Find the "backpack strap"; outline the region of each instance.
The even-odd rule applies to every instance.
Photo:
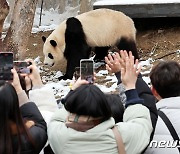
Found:
[[[164,113],[165,112],[163,112],[159,110],[158,111],[158,115],[159,115],[166,125],[168,129],[174,140],[175,141],[180,141],[179,137],[175,129],[169,119]],[[179,151],[180,153],[180,147],[177,147]]]
[[[126,154],[125,149],[122,138],[119,131],[118,130],[116,126],[115,125],[112,129],[112,130],[114,134],[118,149],[118,153],[121,154]]]

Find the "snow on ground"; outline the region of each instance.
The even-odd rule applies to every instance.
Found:
[[[58,79],[57,78],[63,75],[63,73],[59,71],[58,72],[52,71],[48,74],[46,76],[42,76],[43,84],[44,82],[45,87],[52,89],[57,100],[58,99],[65,97],[70,90],[70,86],[73,84],[74,80],[75,79],[69,80],[64,80],[58,81]],[[106,81],[107,81],[106,83],[102,84],[97,84],[95,81],[95,83],[103,92],[108,93],[112,93],[116,91],[117,85],[117,80],[114,74],[109,75],[107,70],[100,70],[100,71],[96,73],[96,77],[106,77],[101,80]],[[150,80],[148,76],[148,75],[150,71],[143,71],[145,70],[149,67],[150,69],[151,65],[150,63],[151,59],[148,60],[139,62],[141,63],[139,64],[142,65],[142,72],[143,78],[148,85],[150,85]],[[39,69],[41,73],[46,70],[46,71],[49,69],[44,66],[39,66]],[[37,64],[41,64],[42,62],[39,61],[39,58],[36,58],[35,60]],[[97,67],[98,64],[95,63],[95,67]],[[110,86],[111,84],[110,88],[108,83],[111,83]]]
[[[73,84],[74,80],[74,77],[72,80],[68,79],[69,80],[63,80],[59,81],[57,78],[63,75],[63,73],[59,71],[58,72],[52,71],[48,74],[45,75],[47,76],[42,76],[42,80],[44,84],[44,86],[53,90],[54,94],[56,99],[58,99],[62,98],[67,95],[67,94],[70,90],[70,86]],[[115,92],[117,87],[117,81],[116,77],[112,74],[113,75],[108,75],[108,71],[106,70],[100,70],[100,71],[96,73],[96,77],[100,77],[104,76],[103,80],[108,82],[109,84],[111,81],[111,87],[107,86],[107,83],[103,84],[99,84],[95,83],[103,92],[108,93]],[[48,71],[48,70],[49,69],[44,66],[40,66],[37,64],[41,64],[41,62],[37,60],[37,58],[36,57],[36,62],[39,69],[40,73],[44,72],[45,70]],[[93,67],[98,67],[96,66],[95,66]]]

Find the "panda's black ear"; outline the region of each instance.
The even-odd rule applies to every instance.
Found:
[[[54,47],[58,46],[57,45],[56,41],[54,40],[50,40],[50,44]]]
[[[42,39],[45,44],[46,38],[45,36],[44,36],[42,36]]]

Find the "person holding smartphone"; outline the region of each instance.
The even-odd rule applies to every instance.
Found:
[[[118,145],[120,145],[116,143],[116,137],[113,133],[112,128],[115,127],[117,128],[117,133],[121,135],[122,141],[122,147],[126,152],[126,154],[137,154],[141,153],[148,144],[150,139],[150,135],[152,131],[152,126],[149,111],[147,107],[143,105],[144,101],[138,97],[135,85],[140,69],[141,68],[137,69],[137,60],[134,68],[134,59],[132,55],[129,55],[124,63],[125,67],[121,68],[121,78],[126,88],[126,92],[127,100],[125,105],[126,109],[123,118],[123,122],[115,124],[114,118],[112,118],[112,111],[105,95],[98,87],[93,84],[91,84],[86,80],[80,78],[76,81],[72,87],[72,91],[67,95],[64,101],[64,107],[56,111],[51,120],[48,126],[48,135],[50,144],[54,152],[58,154],[67,154],[71,153],[76,154],[101,154],[103,153],[118,154]]]
[[[50,121],[51,116],[58,107],[56,100],[53,93],[52,89],[44,86],[42,82],[40,74],[38,68],[35,63],[32,59],[26,59],[25,61],[32,64],[27,68],[31,70],[31,73],[26,74],[22,74],[25,75],[24,78],[25,81],[24,81],[29,92],[29,99],[34,102],[35,102],[37,106],[45,120],[48,125],[49,119]]]
[[[35,63],[32,59],[26,59],[25,62],[32,64],[27,67],[30,71],[30,73],[24,74],[24,73],[20,75],[23,75],[22,82],[20,83],[25,84],[23,89],[27,89],[29,99],[34,102],[37,106],[47,124],[48,125],[51,118],[54,112],[58,109],[58,105],[54,96],[52,89],[43,85],[40,74],[38,68]],[[44,149],[43,148],[44,154],[53,154],[53,153],[50,147],[47,142]]]
[[[43,118],[37,107],[33,102],[29,101],[29,100],[25,92],[21,87],[18,75],[15,69],[12,69],[11,71],[13,75],[13,80],[11,81],[4,80],[0,80],[0,153],[3,154],[39,154],[41,150],[44,146],[47,140],[47,134],[46,130],[47,128],[46,123]]]

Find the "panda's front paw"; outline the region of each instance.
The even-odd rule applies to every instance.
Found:
[[[63,76],[58,77],[59,82],[61,80],[67,80],[67,77],[65,75]]]
[[[60,76],[58,79],[59,81],[62,80],[73,79],[69,77],[65,74],[64,76]]]

